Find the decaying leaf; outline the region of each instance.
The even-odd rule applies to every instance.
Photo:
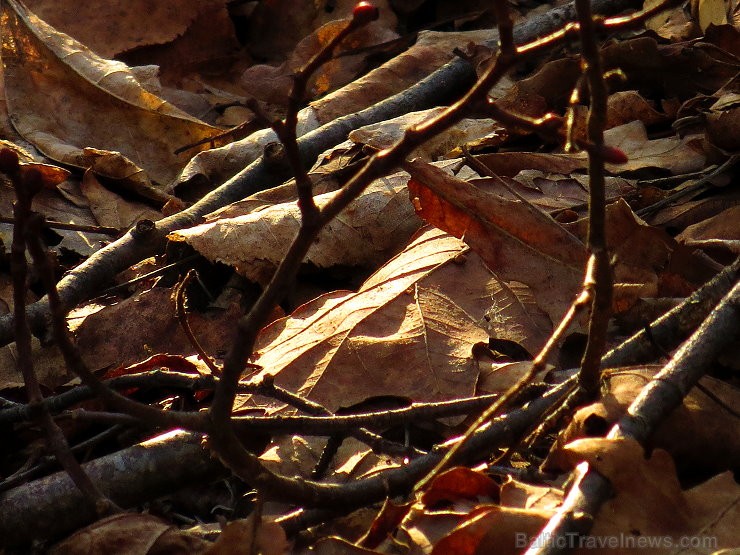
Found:
[[[740,443],[737,436],[736,417],[702,391],[694,388],[683,402],[654,433],[649,445],[669,452],[681,470],[701,474],[736,468],[740,460]],[[545,464],[548,469],[564,469],[563,449],[565,445],[578,438],[602,435],[618,420],[660,367],[652,366],[615,371],[607,380],[609,391],[600,401],[578,410],[569,426],[560,435]],[[709,377],[703,377],[700,383],[727,406],[734,407],[740,402],[740,393],[729,384]]]
[[[415,150],[409,157],[413,158],[418,157],[428,161],[434,160],[446,154],[459,145],[485,137],[501,130],[500,126],[492,120],[486,119],[464,119],[445,131],[437,135]],[[382,150],[390,147],[401,139],[406,129],[420,124],[437,116],[445,108],[436,108],[424,111],[411,113],[379,123],[366,126],[349,133],[349,139],[356,143],[364,144],[378,150]]]
[[[264,555],[284,555],[290,552],[291,543],[286,536],[285,531],[278,523],[258,517],[257,513],[252,513],[248,518],[236,520],[226,523],[216,542],[205,551],[205,555],[237,555],[243,552],[249,546],[257,553]]]
[[[151,180],[166,188],[188,159],[172,154],[180,146],[213,136],[218,131],[188,115],[142,88],[125,64],[100,58],[85,46],[47,25],[15,0],[10,0],[2,5],[2,58],[4,66],[5,92],[12,121],[18,132],[52,159],[71,165],[86,168],[81,157],[84,146],[119,152],[147,173]]]
[[[404,246],[409,238],[421,225],[407,199],[405,174],[394,175],[374,181],[363,194],[335,219],[324,228],[307,254],[305,262],[319,268],[327,268],[338,265],[373,269],[380,265]],[[239,272],[257,283],[266,284],[287,251],[300,226],[300,212],[296,202],[291,201],[264,208],[246,215],[222,219],[169,234],[171,239],[185,241],[211,260],[226,263],[235,267]],[[332,197],[333,193],[315,196],[316,205],[323,206]]]
[[[136,0],[123,3],[106,0],[73,4],[51,0],[27,0],[26,5],[42,19],[58,29],[72,36],[101,56],[110,57],[137,47],[170,42],[184,33],[200,14],[212,12],[224,8],[225,0],[169,0],[165,2],[150,3],[146,0]],[[112,32],[111,26],[114,21],[118,32]],[[135,32],[120,32],[135,28]]]
[[[699,136],[689,136],[682,139],[675,137],[649,140],[646,132],[645,125],[642,121],[637,120],[632,122],[607,130],[604,139],[609,146],[619,148],[629,157],[626,163],[617,165],[607,164],[607,169],[614,173],[630,172],[647,168],[656,168],[668,170],[672,174],[689,173],[700,169],[704,166],[705,157],[697,143]],[[582,158],[586,157],[586,153],[580,153]],[[695,145],[692,149],[692,141]]]
[[[463,243],[437,230],[429,229],[420,234],[406,249],[370,277],[356,293],[338,291],[324,295],[265,328],[258,337],[254,362],[265,369],[250,378],[260,380],[263,375],[273,375],[276,383],[334,410],[377,395],[396,394],[401,391],[413,391],[415,400],[438,400],[473,394],[478,374],[472,354],[473,343],[487,339],[487,334],[476,324],[486,307],[485,292],[491,285],[484,283],[471,284],[460,291],[466,271],[466,263],[454,264],[468,250]],[[250,403],[275,408],[275,401],[251,399]],[[437,283],[426,283],[433,278]]]
[[[87,170],[80,185],[81,191],[88,201],[90,209],[100,225],[124,230],[129,228],[141,219],[147,219],[155,221],[162,217],[161,213],[141,203],[125,201],[122,197],[110,191],[99,182],[92,171]]]
[[[204,540],[181,532],[158,517],[149,514],[121,513],[101,520],[78,531],[58,544],[49,552],[55,555],[83,555],[122,552],[139,555],[146,555],[150,553],[205,553],[210,544]]]
[[[409,188],[420,215],[427,221],[466,241],[498,276],[505,281],[515,280],[525,284],[532,290],[537,303],[548,315],[552,322],[557,322],[566,311],[580,285],[582,269],[586,259],[586,252],[582,243],[553,220],[527,204],[484,193],[465,182],[423,162],[415,162],[406,166],[413,173]]]
[[[108,367],[132,364],[157,353],[186,354],[195,354],[195,349],[185,335],[178,320],[174,299],[170,290],[163,288],[154,288],[135,295],[116,304],[104,308],[86,317],[76,331],[78,345],[87,364],[96,370]],[[189,316],[189,322],[194,334],[209,353],[217,353],[226,349],[232,336],[234,322],[238,316],[238,308],[232,305],[227,311],[213,311],[204,314],[193,311]]]
[[[647,459],[643,449],[635,440],[612,440],[597,438],[576,440],[565,449],[573,463],[585,460],[609,480],[616,494],[603,505],[596,518],[591,533],[591,540],[585,538],[580,552],[589,553],[589,546],[598,546],[599,538],[618,538],[621,552],[640,552],[640,546],[645,549],[649,540],[657,553],[672,553],[678,544],[694,549],[693,553],[706,553],[737,545],[737,527],[740,522],[739,500],[740,488],[729,472],[683,492],[676,476],[672,458],[664,451],[656,448]],[[690,537],[691,544],[680,544]]]

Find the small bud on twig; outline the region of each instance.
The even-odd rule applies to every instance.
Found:
[[[379,8],[370,2],[364,0],[357,3],[354,8],[352,13],[353,17],[353,22],[357,25],[365,25],[378,19],[379,15]]]
[[[628,157],[624,151],[616,147],[605,145],[602,148],[602,154],[604,162],[612,164],[623,164],[628,162]]]

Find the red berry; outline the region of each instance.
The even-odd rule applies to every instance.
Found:
[[[602,149],[602,154],[605,162],[613,164],[623,164],[628,162],[628,157],[625,152],[618,148],[604,145]]]
[[[357,3],[354,8],[352,13],[354,22],[361,25],[364,25],[378,19],[379,15],[379,10],[375,5],[370,2],[364,0]]]

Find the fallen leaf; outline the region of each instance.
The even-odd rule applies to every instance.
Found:
[[[95,370],[112,366],[129,365],[158,353],[182,354],[186,355],[195,354],[195,349],[185,335],[178,320],[171,290],[156,287],[114,304],[86,317],[76,332],[78,346],[86,363]],[[204,314],[194,311],[188,314],[188,320],[194,334],[207,352],[214,355],[225,350],[231,340],[234,323],[239,314],[238,307],[232,306],[228,311],[214,311]]]
[[[417,161],[405,166],[413,175],[408,187],[418,212],[427,221],[466,241],[483,259],[488,266],[504,281],[516,280],[525,284],[531,289],[537,303],[548,315],[552,322],[557,322],[567,310],[580,286],[581,275],[586,259],[586,252],[582,243],[548,216],[521,202],[507,200],[481,191],[467,183],[423,162]]]
[[[359,198],[354,201],[321,231],[305,258],[305,262],[321,269],[339,265],[353,267],[376,268],[401,248],[421,224],[407,200],[406,191],[407,176],[402,173],[374,181]],[[300,211],[295,200],[267,207],[243,216],[222,219],[171,233],[168,238],[178,241],[185,241],[209,259],[234,266],[241,274],[262,285],[268,282],[298,231],[300,223]],[[333,193],[315,196],[315,203],[320,207],[328,202]]]
[[[70,35],[96,52],[99,56],[108,57],[142,46],[167,43],[182,35],[194,22],[201,13],[211,13],[216,9],[225,7],[226,0],[169,0],[152,4],[146,0],[134,0],[123,3],[105,0],[87,3],[71,4],[49,0],[28,0],[25,5],[40,18],[61,31]],[[112,22],[115,22],[115,33],[112,28]]]
[[[487,119],[464,119],[443,132],[438,134],[413,151],[409,158],[419,157],[428,161],[432,161],[446,154],[459,145],[487,136],[501,130],[500,126],[493,120]],[[370,146],[378,150],[389,148],[403,137],[406,129],[418,125],[435,117],[446,109],[441,107],[418,112],[412,112],[392,119],[362,127],[349,133],[349,139],[354,142]]]
[[[246,93],[259,100],[282,107],[286,105],[293,83],[292,75],[307,64],[309,60],[325,47],[348,23],[350,19],[338,19],[327,22],[299,42],[286,62],[277,67],[266,65],[256,65],[246,69],[239,82]],[[388,21],[376,21],[352,33],[343,41],[333,59],[328,62],[316,71],[307,84],[306,93],[308,97],[313,98],[334,90],[354,80],[366,65],[365,54],[345,55],[348,51],[366,49],[371,46],[396,39],[398,35],[392,29],[396,26],[388,27]]]
[[[736,467],[740,460],[740,445],[736,432],[735,417],[700,390],[694,388],[679,407],[657,429],[650,441],[649,446],[663,449],[670,453],[681,471],[699,475],[718,472]],[[625,413],[627,408],[660,368],[656,366],[619,370],[611,374],[607,380],[609,391],[600,401],[578,410],[569,425],[560,435],[543,465],[545,469],[564,470],[563,450],[565,445],[578,438],[603,435]],[[699,382],[725,404],[732,407],[740,403],[740,392],[729,384],[709,377],[705,377]]]
[[[656,553],[673,553],[676,547],[689,547],[696,550],[690,553],[716,552],[719,548],[735,546],[740,513],[737,509],[740,489],[728,473],[685,492],[681,490],[670,455],[660,449],[654,449],[647,459],[642,446],[632,439],[603,439],[591,438],[578,440],[570,444],[565,450],[573,463],[585,460],[595,469],[609,479],[615,493],[600,509],[590,533],[580,544],[583,549],[576,553],[588,553],[605,541],[616,541],[616,545],[603,547],[617,547],[621,553],[642,553],[647,546],[653,547]]]
[[[564,495],[562,490],[551,487],[539,486],[515,480],[510,477],[500,486],[500,505],[507,507],[525,509],[529,509],[534,508],[548,510],[556,510],[562,503]]]
[[[226,523],[217,539],[203,554],[208,555],[239,555],[250,549],[254,552],[263,555],[286,555],[290,552],[291,544],[287,537],[283,528],[278,523],[265,519],[259,519],[255,533],[256,514],[252,513],[248,518],[234,520]]]
[[[179,531],[159,518],[148,514],[122,513],[98,521],[93,524],[78,531],[52,548],[49,552],[54,555],[102,555],[110,553],[124,553],[134,555],[145,555],[151,553],[190,553],[194,554],[205,553],[210,544],[204,540]]]
[[[19,133],[54,160],[82,168],[82,148],[90,146],[121,153],[146,172],[150,179],[166,188],[188,159],[172,154],[177,147],[213,136],[218,131],[188,115],[142,88],[124,63],[102,59],[85,46],[58,32],[31,13],[15,0],[8,0],[2,7],[2,32],[5,39],[2,46],[6,96],[10,114]]]
[[[424,505],[431,508],[442,502],[456,501],[460,499],[470,499],[477,500],[481,498],[487,498],[494,501],[498,499],[499,487],[491,478],[481,473],[465,467],[455,467],[445,471],[434,478],[430,484],[425,488],[420,500]]]
[[[126,201],[120,196],[103,187],[92,172],[88,170],[84,174],[80,188],[83,194],[87,199],[91,210],[100,225],[124,230],[129,228],[142,219],[156,221],[162,217],[161,213],[139,202]]]
[[[467,250],[463,243],[437,230],[426,229],[406,249],[370,277],[356,293],[339,291],[323,295],[263,329],[257,339],[254,362],[265,369],[250,377],[257,381],[268,375],[274,376],[275,383],[323,405],[333,411],[371,397],[402,392],[420,402],[446,399],[473,394],[478,375],[471,354],[473,344],[488,337],[476,324],[475,306],[481,316],[485,309],[486,283],[471,284],[469,291],[459,291],[463,275],[467,275],[466,264],[457,265],[453,262]],[[275,410],[275,401],[242,398],[238,406],[257,405]],[[436,286],[425,282],[432,278],[438,280]],[[391,361],[394,372],[386,372]]]
[[[735,240],[740,239],[740,205],[736,205],[723,211],[719,214],[687,227],[683,232],[676,236],[676,240],[681,243],[689,241],[712,239],[722,239]]]
[[[619,148],[627,155],[628,161],[623,164],[606,164],[607,169],[611,172],[618,174],[650,168],[664,169],[674,175],[697,171],[704,167],[705,157],[699,148],[691,147],[692,142],[697,142],[698,136],[688,136],[683,138],[671,137],[649,140],[645,126],[642,121],[634,121],[608,130],[604,134],[604,142],[612,147]],[[577,156],[585,159],[587,155],[584,151]]]

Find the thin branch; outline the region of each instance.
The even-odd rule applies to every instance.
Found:
[[[600,381],[600,361],[605,350],[607,330],[611,309],[613,283],[606,241],[606,210],[604,164],[604,131],[606,124],[608,92],[604,81],[602,64],[596,37],[596,27],[588,0],[576,0],[585,77],[588,84],[590,103],[587,124],[589,141],[595,148],[588,153],[589,197],[589,218],[587,243],[591,256],[587,267],[586,290],[592,293],[591,313],[589,321],[587,345],[582,359],[579,381],[581,387],[590,398],[599,397]]]
[[[46,224],[48,228],[64,230],[77,231],[88,233],[99,234],[117,237],[125,230],[111,227],[90,225],[78,224],[61,222],[53,220],[47,220]],[[0,216],[0,223],[14,223],[14,218],[6,216]]]
[[[11,248],[11,267],[15,321],[15,331],[17,351],[17,363],[23,377],[31,412],[44,431],[48,448],[96,513],[101,516],[118,510],[115,504],[105,497],[77,462],[62,431],[53,419],[48,409],[43,403],[43,393],[34,369],[31,345],[31,334],[25,311],[27,288],[26,235],[39,233],[41,228],[33,225],[34,217],[31,208],[33,197],[43,188],[42,175],[37,171],[21,172],[17,153],[5,147],[0,153],[0,170],[9,175],[15,190],[17,201],[14,206],[14,214],[15,218]]]
[[[189,284],[195,275],[195,270],[191,269],[187,273],[177,286],[175,291],[177,315],[181,327],[191,345],[196,351],[201,359],[208,368],[213,376],[220,376],[221,370],[203,348],[190,327],[185,306],[186,302],[186,291]]]

